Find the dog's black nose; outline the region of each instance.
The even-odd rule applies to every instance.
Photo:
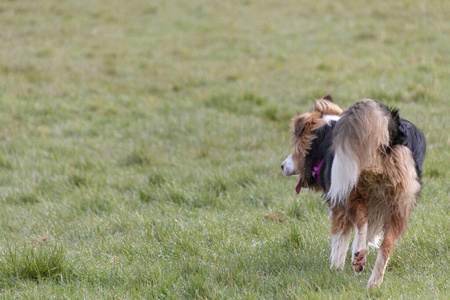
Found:
[[[282,163],[281,168],[284,172],[284,165]]]

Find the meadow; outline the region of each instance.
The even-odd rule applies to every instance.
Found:
[[[11,0],[0,3],[0,294],[4,299],[444,299],[449,296],[450,258],[450,206],[449,202],[450,128],[450,1],[442,0],[356,1],[195,0],[109,1]],[[367,269],[359,277],[352,272],[349,257],[344,272],[329,268],[330,226],[327,209],[320,195],[304,190],[295,196],[296,178],[284,178],[279,165],[290,152],[290,118],[311,108],[315,100],[329,93],[343,109],[361,98],[371,98],[400,108],[401,116],[413,122],[424,132],[428,145],[424,166],[422,195],[403,238],[397,243],[381,288],[365,289],[377,251],[370,250]]]

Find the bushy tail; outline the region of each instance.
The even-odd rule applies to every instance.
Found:
[[[334,158],[331,171],[331,185],[326,197],[334,204],[345,202],[352,188],[356,186],[360,173],[375,164],[380,153],[380,150],[385,149],[389,144],[388,117],[381,107],[374,100],[361,100],[351,106],[341,114],[341,119],[337,122],[334,130],[335,134],[332,144],[334,153]]]

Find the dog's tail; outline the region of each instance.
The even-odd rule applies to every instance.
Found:
[[[336,124],[334,130],[335,134],[332,143],[334,154],[334,158],[331,170],[331,186],[326,196],[330,200],[332,204],[344,203],[348,197],[350,192],[356,185],[361,172],[375,165],[381,151],[385,151],[389,145],[389,119],[384,110],[379,104],[372,100],[362,100],[355,103],[342,113],[340,119]]]

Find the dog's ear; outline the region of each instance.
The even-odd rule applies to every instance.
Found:
[[[312,114],[310,113],[304,113],[306,114],[299,115],[295,117],[292,119],[291,128],[291,132],[293,136],[293,137],[297,138],[301,136],[305,131],[305,130],[312,118]]]
[[[323,115],[325,114],[332,115],[340,115],[342,112],[338,105],[335,104],[331,95],[325,95],[325,96],[318,100],[316,100],[316,104],[312,111],[316,111],[319,112]]]
[[[334,102],[332,96],[329,94],[328,94],[324,96],[323,95],[322,99],[327,100],[331,102]]]

